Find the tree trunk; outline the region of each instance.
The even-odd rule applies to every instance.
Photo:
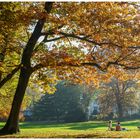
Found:
[[[42,29],[44,25],[45,19],[40,19],[37,24],[32,35],[29,40],[24,50],[22,55],[21,68],[19,79],[16,91],[14,97],[10,114],[6,123],[6,124],[0,131],[1,134],[10,134],[19,132],[19,125],[18,127],[19,115],[20,109],[24,96],[26,88],[28,84],[29,79],[32,72],[31,63],[31,59],[32,53],[36,43],[40,36],[41,32]]]
[[[121,90],[119,86],[119,83],[118,78],[117,80],[114,84],[113,89],[115,90],[114,93],[115,91],[116,103],[118,112],[116,113],[118,113],[118,117],[119,119],[123,118],[123,108],[122,99]]]
[[[123,108],[121,103],[120,100],[117,104],[118,112],[118,118],[122,119],[123,117]]]
[[[5,126],[1,129],[0,133],[3,134],[11,134],[19,132],[19,128],[18,124],[20,109],[24,96],[26,88],[28,84],[28,83],[31,73],[30,69],[27,69],[23,67],[22,66],[21,71],[18,84],[15,95],[13,101],[11,111],[8,119]]]
[[[121,101],[120,94],[119,93],[115,93],[116,98],[116,102],[118,111],[118,118],[121,118],[119,119],[123,118],[123,109]]]

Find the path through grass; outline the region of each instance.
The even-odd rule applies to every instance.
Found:
[[[1,136],[0,137],[17,138],[40,138],[140,138],[140,130],[137,129],[137,126],[140,126],[140,120],[137,120],[133,121],[125,121],[121,123],[123,127],[127,128],[130,131],[123,131],[119,132],[113,131],[107,131],[107,122],[99,121],[93,121],[78,123],[74,123],[56,124],[48,124],[45,122],[28,122],[20,123],[21,133],[18,134]],[[0,123],[0,129],[4,124],[5,123]],[[114,128],[115,127],[115,123],[113,123]]]

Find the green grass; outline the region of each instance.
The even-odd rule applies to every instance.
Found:
[[[107,122],[99,121],[93,121],[78,123],[74,123],[56,124],[48,124],[44,122],[28,122],[20,123],[21,132],[19,134],[0,136],[1,139],[1,137],[6,138],[4,137],[11,138],[140,138],[140,130],[137,129],[137,126],[140,126],[140,120],[136,120],[134,121],[125,121],[120,123],[123,125],[121,126],[126,128],[130,131],[123,131],[119,132],[113,131],[108,131],[107,128]],[[0,123],[0,129],[4,124],[5,123]],[[114,128],[115,127],[115,123],[113,123]]]

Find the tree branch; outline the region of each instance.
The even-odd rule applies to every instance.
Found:
[[[129,66],[119,63],[116,61],[114,62],[108,62],[108,63],[105,69],[106,69],[111,65],[116,65],[124,67],[123,68],[128,70],[129,68],[129,70],[133,69],[131,70],[138,69],[140,68],[140,66]]]
[[[16,72],[20,69],[21,65],[22,64],[19,65],[14,69],[11,71],[12,72],[8,74],[5,78],[0,81],[0,88],[9,80],[11,79]]]
[[[124,60],[129,56],[133,54],[136,50],[135,48],[134,50],[122,58],[121,57],[121,61],[120,59],[119,62]]]
[[[44,65],[40,63],[41,64],[38,64],[33,67],[32,68],[32,72],[33,72],[42,68],[46,66]]]
[[[41,42],[45,42],[43,43],[54,41],[64,38],[64,36],[60,36],[62,37],[52,38],[54,39],[49,39],[49,40],[45,37],[43,41]]]
[[[111,42],[103,42],[101,43],[97,42],[94,40],[89,39],[90,35],[81,35],[84,37],[77,36],[79,35],[65,33],[63,32],[59,32],[59,34],[63,35],[63,39],[65,37],[70,37],[85,41],[87,42],[101,46],[102,45],[109,45],[109,44],[117,47],[122,48],[122,46],[117,44],[115,44]],[[41,36],[46,36],[55,34],[54,29],[52,29],[47,32],[43,32],[42,31]],[[140,49],[140,46],[128,46],[128,48],[133,49]],[[47,40],[49,41],[46,40],[45,42],[55,41],[62,38],[60,37],[57,39],[55,39],[55,38],[51,40]],[[61,25],[57,28],[59,29],[63,27],[63,25]]]
[[[58,66],[63,67],[66,66],[76,67],[87,66],[92,66],[96,67],[101,70],[103,71],[103,69],[100,65],[96,63],[86,62],[87,63],[75,64],[69,63],[65,64],[67,63],[60,63],[55,65]],[[32,69],[32,73],[33,72],[44,67],[50,66],[52,65],[44,65],[40,63],[40,64],[35,65]]]
[[[121,48],[122,46],[115,44],[111,42],[103,42],[101,43],[97,42],[94,40],[89,39],[90,35],[87,35],[83,36],[82,34],[83,37],[73,34],[63,33],[65,32],[59,32],[59,34],[64,36],[65,37],[69,37],[74,38],[88,42],[93,44],[101,46],[104,45],[110,45],[108,44]],[[55,34],[56,33],[52,30],[51,30],[47,32],[42,32],[41,34],[42,36],[46,36]]]
[[[128,48],[135,49],[140,49],[140,46],[131,46]]]
[[[104,71],[103,69],[99,64],[90,62],[85,62],[87,63],[81,63],[82,66],[92,66],[96,67],[101,70]]]

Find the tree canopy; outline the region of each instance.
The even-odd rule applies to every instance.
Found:
[[[41,86],[41,90],[44,88],[51,93],[55,91],[54,86],[57,80],[62,79],[72,80],[75,82],[89,84],[95,86],[99,86],[99,82],[104,80],[107,81],[116,74],[123,80],[127,79],[131,73],[134,74],[134,69],[137,72],[135,78],[139,79],[140,57],[139,45],[140,45],[139,39],[140,33],[139,31],[140,27],[140,18],[139,4],[130,2],[84,2],[38,2],[19,2],[15,3],[1,3],[1,9],[0,13],[1,17],[0,22],[1,26],[0,31],[0,41],[2,45],[0,54],[1,64],[0,80],[1,78],[0,87],[1,87],[20,69],[19,79],[14,97],[10,114],[6,124],[2,130],[3,132],[12,133],[19,131],[18,122],[19,111],[22,103],[26,88],[30,78],[30,83],[36,83]],[[4,74],[2,70],[3,68],[9,72]]]

